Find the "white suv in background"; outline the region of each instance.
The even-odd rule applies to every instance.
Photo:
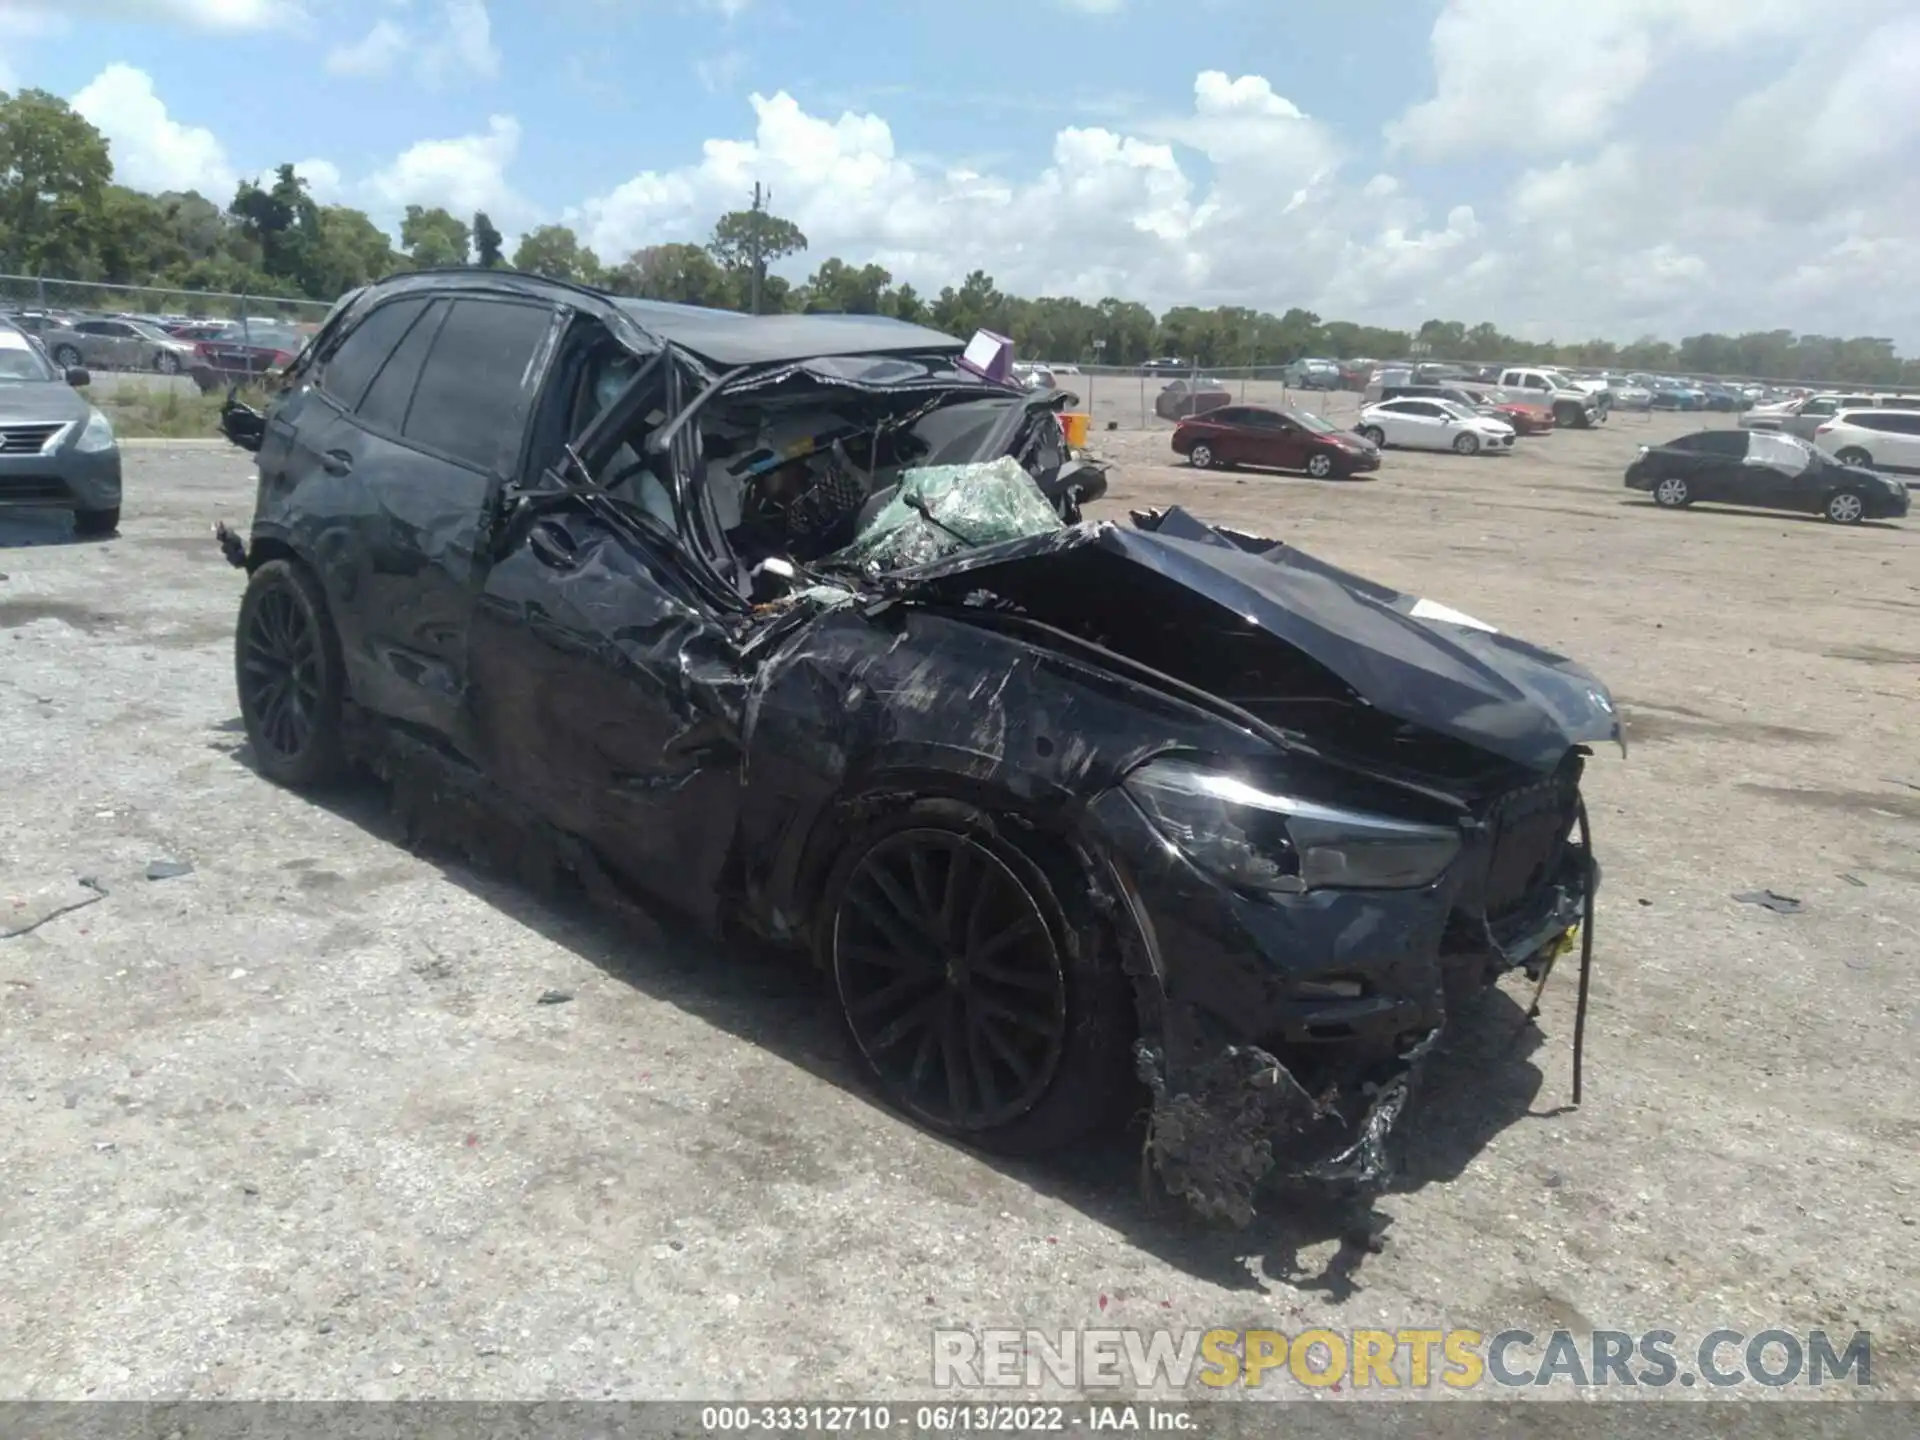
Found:
[[[1843,463],[1890,472],[1920,474],[1920,409],[1875,408],[1867,409],[1842,409],[1817,427],[1812,438],[1816,446]]]

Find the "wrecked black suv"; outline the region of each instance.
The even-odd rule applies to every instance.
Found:
[[[1595,876],[1580,790],[1587,745],[1620,736],[1605,687],[1569,661],[1271,542],[1205,525],[1180,510],[1136,513],[1130,526],[1077,520],[1101,473],[1064,446],[1056,397],[997,380],[958,339],[873,316],[750,317],[630,300],[529,277],[470,270],[397,276],[344,300],[262,414],[230,402],[223,426],[260,461],[251,535],[221,534],[230,559],[250,572],[235,639],[239,697],[257,768],[282,784],[317,784],[358,758],[452,794],[485,795],[547,834],[590,887],[663,898],[711,924],[804,947],[826,975],[859,1064],[889,1100],[928,1126],[1004,1152],[1067,1146],[1147,1106],[1150,1174],[1201,1212],[1245,1223],[1266,1175],[1374,1186],[1388,1174],[1385,1141],[1455,1000],[1518,968],[1540,979],[1590,915]]]

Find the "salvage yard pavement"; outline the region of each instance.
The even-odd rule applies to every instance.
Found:
[[[1408,1173],[1367,1230],[1313,1205],[1235,1235],[1148,1213],[1126,1151],[1019,1165],[980,1157],[915,1130],[862,1091],[810,976],[778,955],[724,952],[545,898],[516,879],[409,852],[371,783],[316,805],[251,772],[232,691],[232,629],[243,578],[223,562],[209,527],[248,518],[254,476],[241,452],[157,445],[129,451],[121,535],[72,542],[61,520],[3,519],[0,529],[0,1274],[0,1395],[68,1398],[928,1395],[934,1327],[1352,1328],[1870,1330],[1879,1393],[1920,1394],[1920,1140],[1913,1036],[1920,985],[1920,793],[1888,778],[1920,774],[1920,525],[1844,528],[1777,514],[1660,511],[1620,486],[1636,445],[1698,426],[1686,416],[1525,441],[1511,459],[1388,454],[1377,479],[1344,483],[1174,468],[1165,431],[1095,431],[1116,472],[1102,518],[1177,501],[1207,519],[1295,541],[1321,557],[1577,657],[1611,684],[1627,716],[1630,755],[1597,754],[1586,780],[1603,871],[1584,1107],[1568,1108],[1572,979],[1556,976],[1530,1029],[1517,983],[1452,1035],[1403,1134]],[[1785,914],[1732,898],[1766,890],[1800,902]]]

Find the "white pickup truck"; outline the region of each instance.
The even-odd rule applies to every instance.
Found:
[[[1551,409],[1557,426],[1561,428],[1588,428],[1607,419],[1612,404],[1611,393],[1604,381],[1584,382],[1573,380],[1556,370],[1545,368],[1510,368],[1502,371],[1497,384],[1503,390],[1514,391]]]

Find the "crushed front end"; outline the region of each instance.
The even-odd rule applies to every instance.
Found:
[[[1202,1216],[1246,1225],[1268,1180],[1307,1182],[1362,1196],[1385,1188],[1396,1170],[1388,1142],[1419,1086],[1422,1068],[1461,1003],[1514,970],[1539,981],[1578,938],[1597,882],[1580,801],[1581,753],[1554,774],[1478,798],[1449,822],[1416,806],[1331,804],[1236,774],[1151,764],[1101,804],[1103,828],[1122,836],[1136,913],[1146,921],[1161,987],[1157,1021],[1136,1047],[1139,1076],[1154,1098],[1145,1146],[1161,1184]]]

